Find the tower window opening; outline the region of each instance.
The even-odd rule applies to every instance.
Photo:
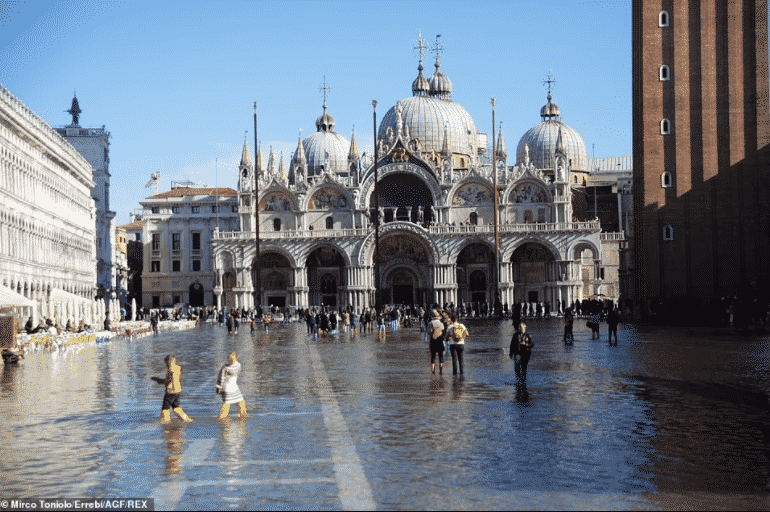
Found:
[[[670,188],[672,185],[672,177],[670,172],[667,171],[662,173],[661,178],[661,184],[663,188]]]
[[[667,119],[663,119],[660,124],[660,131],[661,135],[665,135],[670,134],[670,121]]]
[[[666,81],[670,80],[670,69],[668,65],[661,65],[659,71],[659,75],[660,81]]]
[[[333,229],[333,219],[330,215],[330,217],[327,217],[325,223],[326,221],[326,229],[330,229],[329,230]]]
[[[472,225],[477,225],[478,223],[478,216],[476,212],[471,212],[469,218],[469,223]]]
[[[280,231],[281,229],[281,219],[279,218],[275,218],[273,221],[273,225],[274,231]]]
[[[666,11],[661,11],[659,14],[659,27],[668,27],[669,25],[669,13]]]
[[[663,228],[663,238],[665,241],[669,241],[673,240],[673,229],[671,225],[665,225]]]

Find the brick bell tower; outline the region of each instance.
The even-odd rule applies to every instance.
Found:
[[[635,310],[643,316],[661,310],[661,303],[686,305],[707,302],[719,297],[770,289],[770,131],[768,65],[768,5],[766,0],[633,0],[633,107]]]

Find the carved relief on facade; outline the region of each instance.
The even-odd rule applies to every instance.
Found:
[[[414,237],[408,236],[400,236],[396,235],[381,240],[379,249],[382,262],[394,259],[407,259],[416,262],[427,263],[429,259],[427,251],[423,243]]]
[[[453,206],[471,206],[492,205],[493,199],[492,191],[482,185],[474,183],[470,183],[463,186],[458,189],[454,196],[452,203]]]
[[[314,193],[308,204],[308,210],[337,210],[348,209],[350,206],[347,198],[344,193],[334,189],[328,188],[323,188]]]

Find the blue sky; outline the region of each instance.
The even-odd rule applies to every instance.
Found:
[[[377,99],[379,120],[395,102],[411,95],[411,83],[417,75],[417,58],[412,49],[419,28],[430,44],[439,33],[444,47],[441,70],[454,82],[454,99],[471,113],[480,132],[492,133],[490,97],[495,97],[510,154],[525,131],[540,121],[539,112],[546,99],[544,80],[550,69],[555,78],[554,99],[563,112],[562,120],[582,133],[589,154],[597,157],[631,155],[631,1],[478,2],[424,1],[394,2],[223,2],[219,3],[67,0],[56,2],[2,0],[0,16],[0,81],[53,126],[71,122],[67,111],[75,89],[82,109],[80,126],[105,127],[111,132],[112,205],[120,225],[150,191],[143,187],[152,172],[162,172],[161,189],[168,190],[171,180],[189,179],[201,184],[233,187],[245,131],[253,146],[253,101],[259,103],[259,138],[266,153],[271,146],[287,160],[295,149],[300,129],[305,137],[315,130],[314,121],[322,112],[324,75],[329,85],[329,111],[337,120],[337,131],[349,139],[355,125],[360,151],[372,151],[372,100]],[[426,77],[433,73],[433,55],[425,57]]]

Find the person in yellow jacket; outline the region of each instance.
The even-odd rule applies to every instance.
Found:
[[[170,423],[171,419],[170,413],[172,409],[178,418],[185,422],[192,422],[193,420],[187,416],[179,404],[182,389],[181,382],[181,375],[182,367],[177,364],[175,356],[171,355],[166,355],[165,362],[167,369],[165,379],[161,379],[157,377],[150,378],[157,383],[165,386],[165,393],[160,418],[160,423]]]

